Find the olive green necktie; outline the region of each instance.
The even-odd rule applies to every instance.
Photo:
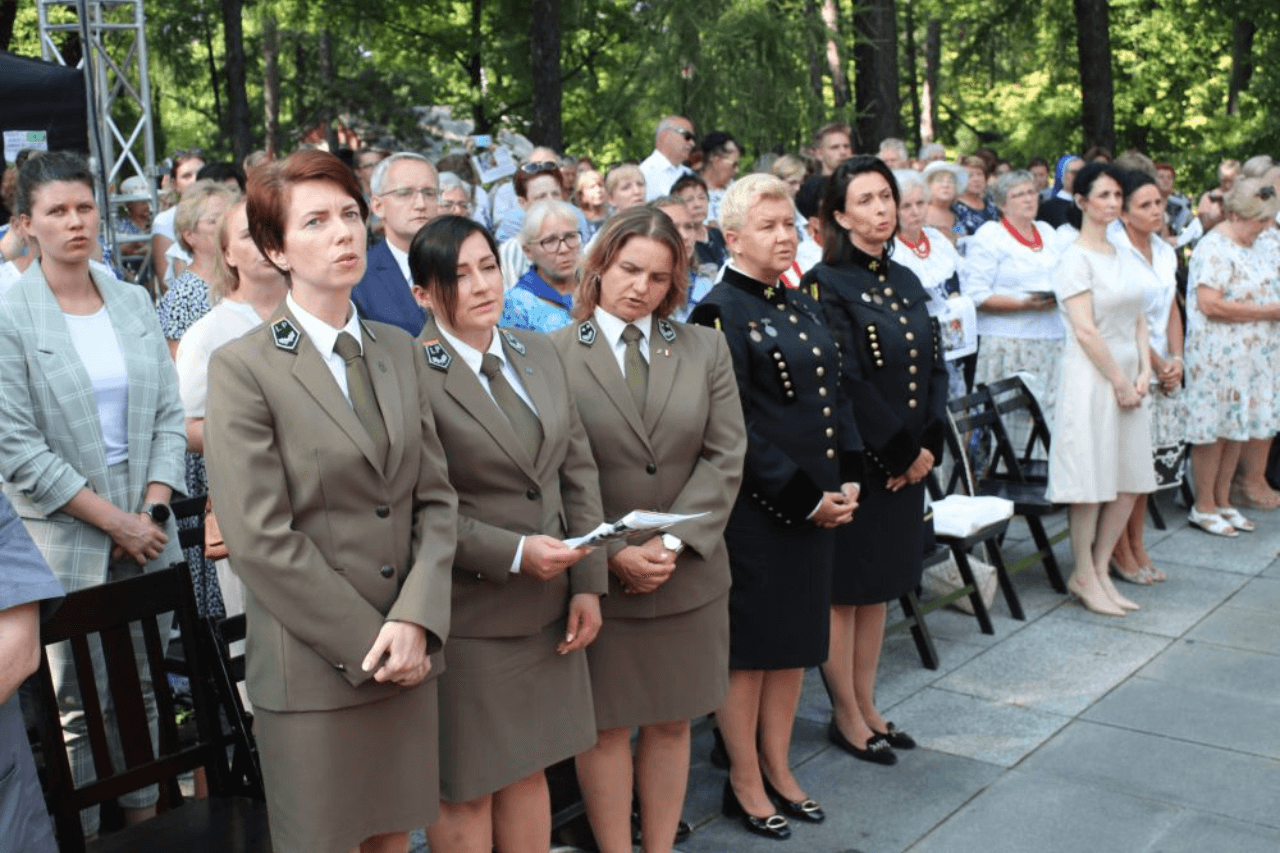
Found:
[[[640,351],[639,344],[643,337],[641,330],[633,324],[629,324],[623,329],[622,338],[625,343],[624,364],[626,382],[635,403],[638,412],[643,416],[646,400],[649,369],[648,363]]]
[[[489,379],[491,393],[495,401],[510,422],[518,438],[525,447],[531,459],[536,459],[543,440],[543,429],[535,412],[511,386],[502,372],[502,360],[492,353],[485,353],[482,358],[481,372]]]
[[[375,456],[380,466],[385,464],[389,446],[388,434],[378,406],[367,363],[362,356],[359,342],[350,334],[344,331],[338,335],[333,349],[345,360],[348,395],[353,409],[372,440],[375,448]]]

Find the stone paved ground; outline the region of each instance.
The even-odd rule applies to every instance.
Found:
[[[680,849],[686,853],[751,853],[755,851],[819,853],[968,853],[1109,853],[1113,851],[1280,852],[1280,587],[1280,513],[1248,512],[1260,531],[1227,541],[1187,527],[1184,510],[1166,494],[1159,498],[1170,529],[1146,531],[1149,551],[1171,579],[1154,587],[1123,587],[1144,609],[1123,619],[1094,615],[1051,589],[1042,571],[1032,567],[1015,578],[1028,620],[1013,621],[999,596],[994,608],[995,636],[981,635],[973,618],[948,609],[928,616],[942,662],[938,671],[923,669],[907,632],[892,632],[887,639],[877,695],[883,712],[922,744],[891,768],[859,762],[831,746],[824,735],[830,709],[816,672],[807,677],[792,753],[796,776],[830,816],[822,826],[796,825],[790,842],[759,839],[718,813],[724,774],[708,765],[709,734],[697,739],[685,816],[697,831]],[[1032,549],[1018,522],[1004,551],[1013,558]],[[1055,550],[1065,571],[1071,563],[1066,541]],[[1050,531],[1066,526],[1061,513]]]

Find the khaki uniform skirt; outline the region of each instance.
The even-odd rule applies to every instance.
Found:
[[[448,646],[448,669],[440,678],[440,784],[442,800],[455,803],[466,802],[499,790],[553,764],[582,752],[596,744],[596,732],[586,655],[581,650],[565,655],[556,654],[556,645],[564,638],[566,624],[562,619],[533,636],[508,638],[477,638],[451,637]]]
[[[425,827],[438,817],[438,679],[432,679],[389,699],[343,709],[308,712],[274,712],[256,708],[254,726],[263,770],[274,853],[345,853],[370,836]]]
[[[719,706],[727,694],[729,673],[729,613],[727,592],[711,602],[687,612],[652,618],[606,618],[597,640],[586,650],[591,670],[596,722],[600,730],[681,721],[708,714]]]

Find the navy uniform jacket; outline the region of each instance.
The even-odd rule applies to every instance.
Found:
[[[945,433],[948,381],[944,356],[939,345],[937,322],[926,313],[928,295],[913,272],[885,256],[877,259],[851,247],[851,261],[837,266],[819,265],[807,273],[804,284],[815,285],[824,313],[843,358],[842,388],[851,400],[865,450],[868,474],[882,480],[904,474],[924,447],[940,460]]]
[[[0,702],[0,853],[56,853],[57,847],[31,754],[17,694]],[[61,600],[63,591],[8,500],[0,493],[0,612],[39,600],[48,604]],[[52,611],[46,606],[45,615]]]
[[[690,322],[720,327],[728,343],[745,416],[748,441],[740,501],[755,501],[779,526],[792,527],[805,522],[827,491],[838,491],[842,482],[860,482],[862,473],[861,444],[851,406],[839,388],[840,358],[817,303],[804,292],[763,284],[728,266],[722,279],[692,313]]]

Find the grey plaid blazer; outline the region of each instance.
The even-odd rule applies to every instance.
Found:
[[[105,533],[58,510],[83,488],[88,487],[123,510],[139,510],[147,483],[156,482],[184,491],[185,428],[175,369],[147,291],[91,269],[124,353],[128,378],[128,490],[124,494],[110,488],[105,457],[105,447],[93,389],[58,305],[37,262],[0,300],[0,474],[4,479],[3,488],[40,550],[68,592],[105,582],[112,541]]]

